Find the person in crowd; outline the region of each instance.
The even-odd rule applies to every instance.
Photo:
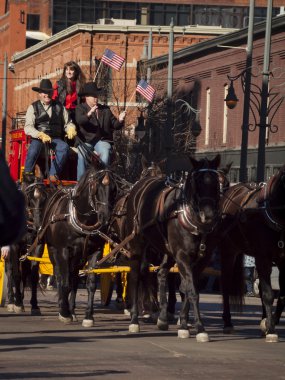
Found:
[[[76,106],[80,103],[80,99],[78,93],[82,90],[86,80],[85,76],[80,67],[75,61],[70,61],[64,64],[62,76],[53,86],[54,89],[52,99],[60,102],[67,110],[71,118],[73,123],[75,123],[75,110]]]
[[[27,136],[31,136],[31,142],[29,147],[25,164],[24,175],[24,179],[33,174],[33,172],[37,159],[40,154],[43,144],[48,143],[55,153],[55,159],[51,161],[50,174],[50,180],[56,180],[60,173],[67,158],[69,147],[67,143],[63,139],[66,132],[68,139],[73,139],[77,134],[75,125],[73,124],[65,107],[60,103],[58,101],[52,100],[53,89],[51,81],[48,79],[42,79],[39,87],[33,87],[32,90],[39,93],[39,100],[35,101],[27,108],[26,119],[24,130]]]
[[[8,166],[0,149],[0,246],[6,246],[11,244],[20,240],[26,232],[26,225],[25,202],[24,196],[18,189],[10,175]]]
[[[102,92],[94,82],[89,82],[84,85],[82,92],[78,95],[85,98],[85,102],[76,106],[76,121],[79,127],[78,132],[78,136],[86,146],[94,151],[99,155],[101,160],[107,165],[109,164],[111,148],[112,148],[113,136],[113,131],[121,129],[124,125],[126,111],[121,112],[118,119],[114,116],[109,107],[98,102],[98,98]],[[86,158],[85,151],[80,144],[78,150],[77,180],[79,180],[86,170]]]
[[[255,262],[255,258],[247,255],[244,255],[244,271],[246,283],[246,296],[250,297],[254,297],[254,287],[253,289],[254,283],[254,276]]]

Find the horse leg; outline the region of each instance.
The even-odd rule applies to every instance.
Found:
[[[181,290],[186,289],[182,291],[185,295],[185,300],[182,305],[183,306],[180,318],[181,318],[181,330],[188,330],[188,320],[190,303],[192,303],[193,307],[194,324],[196,332],[196,340],[201,343],[208,342],[209,338],[208,334],[205,330],[205,328],[201,318],[199,306],[199,294],[197,290],[197,279],[191,269],[190,269],[186,275],[183,279],[181,283]]]
[[[168,320],[173,321],[174,321],[175,317],[175,313],[177,300],[176,295],[176,284],[177,274],[175,273],[169,273],[168,276],[167,280],[168,288],[168,304],[167,308]]]
[[[140,262],[138,261],[132,261],[130,264],[131,270],[129,274],[129,279],[128,284],[130,285],[129,288],[129,292],[131,307],[130,313],[131,317],[131,321],[129,327],[129,332],[134,333],[138,333],[140,330],[138,315],[138,291],[140,275]]]
[[[278,342],[278,336],[275,330],[275,327],[273,315],[273,310],[274,294],[271,287],[270,283],[271,265],[264,265],[264,262],[262,258],[260,259],[256,257],[256,265],[259,276],[261,289],[262,293],[262,302],[264,303],[264,307],[266,312],[266,319],[262,320],[260,325],[262,330],[266,337],[266,341],[271,343]]]
[[[19,263],[20,248],[16,247],[15,247],[11,250],[12,268],[12,274],[15,292],[14,290],[14,312],[18,314],[19,314],[25,311],[23,301],[24,297],[24,293],[22,279],[23,281],[24,276],[22,276],[22,269],[24,265],[24,263]]]
[[[285,269],[285,264],[284,262],[282,266],[279,266],[279,289],[280,287],[278,298],[276,307],[274,315],[274,319],[275,325],[278,325],[280,321],[281,316],[285,306],[285,277],[284,273]]]
[[[5,268],[7,279],[7,294],[8,298],[7,311],[10,312],[14,312],[15,296],[13,286],[14,286],[13,275],[13,271],[11,258],[11,254],[10,254],[8,259],[7,259],[5,264]]]
[[[69,297],[69,309],[72,316],[73,323],[74,322],[78,322],[78,320],[75,312],[76,304],[76,296],[78,288],[79,279],[78,270],[74,271],[76,272],[71,272],[70,275],[70,279],[71,289]]]
[[[221,283],[223,302],[223,312],[222,316],[224,324],[223,329],[223,334],[230,334],[234,332],[234,327],[232,323],[230,307],[230,295],[233,295],[235,300],[237,295],[238,299],[240,299],[240,296],[244,294],[243,275],[243,265],[242,260],[243,256],[241,255],[236,256],[235,253],[229,254],[230,249],[235,249],[229,245],[227,246],[223,245],[224,248],[220,247],[221,259]]]
[[[167,293],[167,282],[169,270],[168,265],[167,267],[166,265],[161,267],[157,275],[158,279],[158,286],[160,301],[160,311],[159,316],[157,321],[157,325],[160,330],[168,330],[169,325],[168,324],[168,315],[167,310],[168,306]]]
[[[37,295],[37,291],[39,280],[39,263],[35,261],[31,261],[31,272],[30,276],[31,280],[31,297],[30,301],[31,309],[31,315],[36,315],[40,316],[41,314],[40,308],[39,308],[38,304]],[[35,257],[39,258],[42,257],[44,249],[44,244],[40,244],[36,247],[35,252]]]
[[[56,278],[58,294],[59,315],[58,317],[60,321],[64,323],[68,323],[72,322],[72,317],[69,308],[69,296],[70,292],[69,271],[69,253],[68,248],[60,248],[56,249],[54,246],[48,245],[48,249],[51,261],[54,267]]]

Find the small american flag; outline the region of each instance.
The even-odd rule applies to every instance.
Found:
[[[153,99],[155,94],[155,89],[144,80],[142,78],[138,84],[136,88],[136,91],[142,95],[144,97],[150,102],[152,102]]]
[[[120,70],[125,60],[124,58],[116,54],[116,53],[109,49],[105,49],[105,51],[102,57],[101,62],[102,62],[108,65],[118,71]]]

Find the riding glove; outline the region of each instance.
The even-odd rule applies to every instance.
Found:
[[[75,127],[71,126],[67,129],[67,133],[66,131],[68,139],[73,139],[77,134]]]
[[[50,143],[51,141],[51,137],[46,134],[43,132],[39,132],[38,138],[41,140],[42,140],[43,143]]]

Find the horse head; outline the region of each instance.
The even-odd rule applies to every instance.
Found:
[[[28,225],[33,229],[37,230],[41,225],[42,216],[46,200],[48,199],[48,193],[45,184],[39,179],[35,178],[34,182],[30,184],[23,183],[21,189],[24,195],[26,203],[26,209]]]
[[[165,166],[165,159],[158,162],[153,161],[149,161],[144,157],[146,156],[142,156],[141,162],[142,166],[142,171],[140,177],[140,178],[151,177],[160,177],[160,178],[164,176],[163,170],[162,168],[164,164]]]
[[[220,177],[217,169],[220,164],[220,155],[217,155],[213,160],[203,159],[198,161],[193,158],[190,158],[193,168],[186,180],[184,195],[187,201],[193,210],[197,220],[200,225],[212,226],[216,223],[219,215],[220,189]]]
[[[266,211],[271,217],[275,222],[284,228],[285,222],[285,211],[284,213],[285,207],[285,165],[283,165],[275,175],[271,177],[269,181],[265,184],[265,188],[264,197]]]
[[[111,170],[107,168],[104,164],[100,163],[89,168],[82,177],[75,189],[76,198],[74,197],[77,210],[86,224],[95,223],[96,228],[100,228],[108,223],[110,218],[114,203],[117,196],[117,185]]]

